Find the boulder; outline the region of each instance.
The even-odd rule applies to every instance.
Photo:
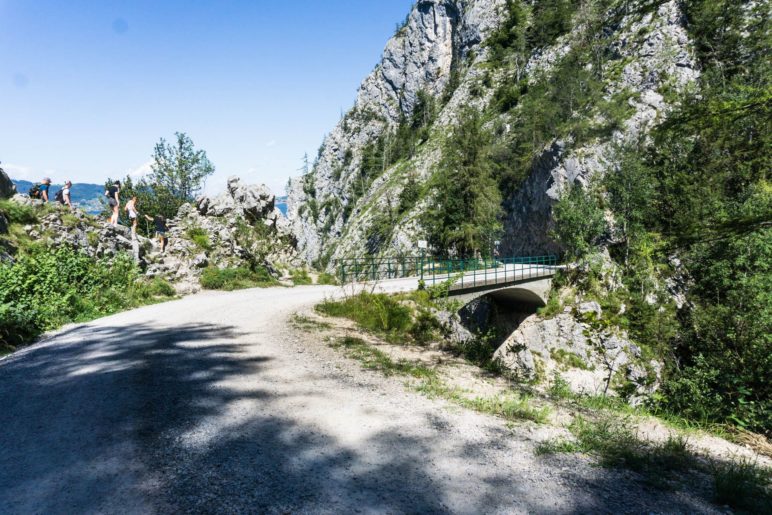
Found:
[[[16,188],[15,186],[5,171],[0,167],[0,199],[5,199],[10,198],[16,194]]]

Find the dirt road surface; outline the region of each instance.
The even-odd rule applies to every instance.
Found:
[[[333,287],[297,287],[195,295],[180,300],[143,308],[67,329],[0,361],[0,513],[528,513],[642,513],[713,512],[715,508],[690,495],[647,488],[629,472],[601,470],[580,454],[539,458],[533,453],[541,428],[531,424],[510,428],[501,420],[428,399],[404,387],[399,381],[360,370],[320,342],[301,339],[287,321],[293,313],[339,291]]]

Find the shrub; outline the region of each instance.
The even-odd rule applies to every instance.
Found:
[[[241,289],[271,286],[278,283],[265,268],[259,267],[254,270],[242,267],[221,269],[214,267],[209,267],[204,270],[200,280],[202,287],[206,289],[231,291]]]
[[[729,505],[734,508],[753,513],[764,513],[772,504],[772,494],[768,486],[772,476],[769,470],[761,468],[747,461],[740,462],[720,463],[713,464],[714,498],[716,503]]]
[[[313,282],[307,271],[304,269],[299,269],[291,271],[291,277],[294,285],[309,285],[313,284]]]
[[[337,285],[338,281],[336,277],[332,274],[331,274],[325,272],[320,274],[317,280],[317,284],[322,285]]]
[[[192,227],[187,230],[187,235],[190,240],[198,247],[203,250],[210,250],[212,246],[209,236],[206,230],[198,227]]]
[[[4,213],[10,223],[27,224],[32,224],[37,222],[38,218],[36,210],[33,206],[23,205],[7,200],[2,200],[0,203],[0,213]]]
[[[318,311],[327,315],[352,319],[365,329],[381,333],[390,333],[394,336],[407,334],[412,327],[412,316],[411,309],[386,294],[374,294],[366,292],[362,292],[357,295],[349,297],[341,301],[326,301],[317,306]]]
[[[147,285],[139,281],[139,272],[131,257],[125,254],[120,255],[111,261],[97,260],[66,246],[54,249],[34,244],[18,255],[15,262],[0,264],[0,343],[6,351],[33,339],[44,331],[52,329],[69,322],[84,321],[143,304],[156,297],[174,294],[168,284],[164,288],[159,280]]]

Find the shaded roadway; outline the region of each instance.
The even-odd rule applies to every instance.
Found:
[[[259,513],[306,512],[425,513],[536,512],[547,513],[610,512],[622,504],[638,513],[651,503],[679,511],[701,511],[706,507],[690,498],[656,494],[630,497],[620,486],[620,476],[590,467],[586,460],[568,457],[546,462],[533,456],[533,442],[517,441],[500,421],[463,410],[448,410],[443,403],[385,384],[349,379],[322,358],[299,347],[286,321],[295,310],[311,305],[339,291],[331,286],[200,294],[169,303],[147,307],[67,329],[0,362],[0,513]]]

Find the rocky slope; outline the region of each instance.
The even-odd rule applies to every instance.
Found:
[[[505,134],[518,122],[518,106],[506,113],[493,113],[490,107],[498,91],[509,83],[531,84],[551,80],[559,63],[589,39],[603,37],[603,89],[595,104],[625,95],[626,111],[615,130],[577,143],[569,135],[559,133],[535,155],[524,182],[506,195],[503,248],[505,254],[530,254],[556,250],[548,237],[551,206],[566,183],[584,183],[613,164],[613,145],[645,136],[650,128],[665,117],[669,109],[666,95],[692,85],[697,73],[678,1],[585,2],[573,12],[569,30],[546,46],[532,49],[524,62],[492,63],[487,39],[506,19],[504,0],[422,0],[416,3],[404,26],[388,43],[380,63],[361,85],[354,107],[326,137],[311,173],[292,181],[289,198],[289,217],[303,257],[309,261],[333,259],[372,252],[391,254],[413,252],[416,240],[424,236],[418,217],[432,201],[430,188],[425,188],[441,155],[441,144],[462,109],[470,106],[486,114],[489,127]],[[430,95],[440,107],[429,136],[410,158],[398,161],[361,188],[364,151],[380,137],[389,137],[420,102],[421,93]],[[379,213],[393,209],[406,185],[412,180],[427,190],[414,207],[392,218],[389,239],[375,248],[370,243],[372,226]],[[531,22],[542,1],[522,2]],[[586,22],[590,8],[600,12],[600,27]],[[586,34],[601,29],[602,34]]]
[[[216,197],[200,197],[195,205],[184,204],[174,219],[168,221],[168,247],[163,254],[157,241],[139,235],[132,237],[130,228],[123,225],[114,227],[100,218],[88,214],[79,209],[69,210],[54,203],[44,206],[42,202],[20,194],[13,195],[11,202],[33,207],[38,221],[23,224],[18,230],[24,240],[43,241],[53,246],[69,245],[97,259],[111,259],[121,253],[131,254],[148,277],[158,277],[168,280],[180,294],[191,293],[200,290],[199,280],[202,272],[208,266],[221,268],[263,266],[279,278],[282,270],[299,265],[294,245],[294,240],[288,231],[286,220],[274,206],[275,196],[264,186],[242,184],[238,177],[230,177],[226,192]],[[10,239],[2,239],[0,259],[12,262],[16,249]],[[8,232],[9,227],[0,220],[0,235]]]

